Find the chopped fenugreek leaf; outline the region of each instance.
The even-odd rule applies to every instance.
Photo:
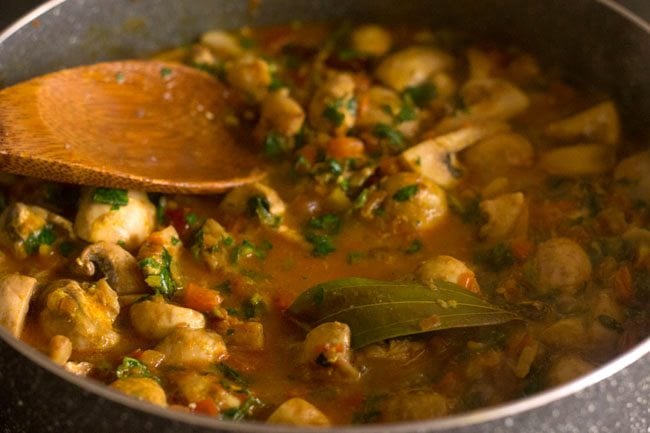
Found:
[[[261,196],[254,196],[249,199],[247,203],[248,212],[250,216],[256,216],[262,224],[274,228],[279,227],[281,220],[280,216],[274,215],[270,212],[270,205],[268,201],[265,197]]]
[[[126,356],[128,357],[124,357],[121,363],[116,369],[116,373],[117,378],[122,379],[126,378],[139,377],[150,378],[160,382],[160,378],[151,373],[149,369],[145,364],[138,360],[134,358]]]
[[[102,188],[96,188],[92,196],[93,201],[98,203],[111,205],[111,210],[116,210],[123,206],[128,205],[129,198],[128,197],[128,191],[124,189]]]
[[[41,245],[52,245],[56,239],[56,235],[53,230],[51,226],[47,225],[38,230],[31,233],[24,241],[23,247],[27,255],[31,255],[36,253]]]
[[[161,77],[165,79],[171,76],[172,72],[172,70],[171,69],[167,67],[163,67],[162,69],[161,67],[160,73]]]
[[[425,105],[437,96],[437,90],[436,86],[432,83],[425,83],[420,85],[407,87],[403,92],[403,96],[406,101],[412,101],[416,105],[420,107]]]
[[[145,275],[145,282],[156,291],[157,294],[160,294],[170,299],[174,294],[177,288],[177,286],[171,275],[171,266],[172,258],[167,249],[163,247],[159,258],[153,257],[148,257],[137,262]]]
[[[318,217],[313,217],[308,221],[308,226],[313,229],[319,229],[331,235],[336,234],[339,232],[341,224],[341,219],[339,216],[332,214],[325,214]]]
[[[263,144],[263,148],[264,154],[268,157],[272,158],[276,158],[281,156],[285,154],[289,148],[289,144],[287,138],[275,131],[271,131],[266,136]]]
[[[419,239],[414,239],[410,244],[405,251],[408,254],[414,254],[418,252],[422,249],[423,245],[422,241]]]
[[[515,260],[513,256],[511,248],[507,245],[503,243],[500,243],[491,248],[485,249],[477,251],[474,256],[475,261],[486,266],[492,271],[497,272],[514,264]]]
[[[312,251],[312,255],[316,257],[322,257],[330,254],[336,250],[332,238],[328,235],[321,235],[314,233],[308,233],[306,237],[307,241],[312,244],[313,247]]]
[[[373,131],[373,135],[379,138],[388,140],[388,142],[393,149],[397,151],[402,150],[404,146],[404,137],[402,133],[389,125],[383,123],[379,123],[375,125]]]
[[[217,369],[222,373],[225,378],[243,387],[248,387],[248,382],[240,372],[226,364],[222,362],[217,365]]]
[[[411,184],[413,185],[408,185],[400,189],[393,194],[392,199],[399,202],[404,202],[409,200],[417,194],[419,188],[418,184]]]
[[[223,417],[230,420],[237,421],[245,419],[251,416],[253,409],[263,404],[258,398],[253,396],[249,396],[240,406],[236,408],[228,409],[222,412]]]
[[[328,103],[323,111],[322,116],[325,118],[336,127],[341,126],[345,118],[345,115],[339,111],[341,105],[338,99],[337,101]]]
[[[398,123],[401,123],[417,119],[417,114],[414,107],[408,102],[406,102],[401,106],[400,110],[395,117],[395,121]]]

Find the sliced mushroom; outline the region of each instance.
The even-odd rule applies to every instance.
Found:
[[[502,173],[509,167],[526,167],[533,164],[534,150],[533,146],[528,139],[521,135],[513,132],[508,131],[506,132],[498,133],[481,140],[474,145],[465,150],[461,155],[462,161],[472,168],[483,173],[487,173],[486,178],[492,179]]]
[[[392,54],[383,60],[376,70],[376,75],[380,81],[398,91],[402,91],[410,86],[416,86],[424,82],[435,73],[451,69],[454,64],[454,59],[446,53],[438,49],[427,47],[411,47]]]
[[[384,28],[378,25],[369,24],[357,27],[352,33],[350,39],[352,49],[361,53],[374,56],[382,56],[390,50],[392,43],[392,38],[390,33]]]
[[[247,55],[234,60],[228,67],[226,72],[227,80],[234,88],[239,90],[256,102],[260,102],[268,94],[268,88],[271,83],[272,79],[271,71],[268,63],[263,59]]]
[[[436,127],[436,131],[442,133],[456,129],[469,122],[488,121],[506,121],[527,109],[530,103],[527,95],[518,88],[506,80],[494,78],[469,80],[461,90],[461,96],[466,109],[456,111],[453,115],[444,118]]]
[[[286,205],[277,192],[273,189],[261,183],[254,183],[247,185],[235,188],[228,193],[220,204],[218,209],[226,216],[232,218],[238,218],[245,215],[257,216],[261,223],[266,226],[277,227],[280,225],[286,209]]]
[[[421,174],[444,187],[450,187],[456,184],[461,174],[461,169],[456,157],[456,153],[474,144],[480,140],[495,134],[510,129],[507,124],[500,122],[486,122],[468,126],[459,130],[424,141],[408,149],[401,154],[401,161],[410,169]]]
[[[89,277],[94,276],[98,270],[104,275],[112,288],[116,291],[118,295],[137,294],[145,293],[148,291],[137,263],[134,257],[127,251],[115,244],[107,242],[98,242],[87,247],[82,251],[80,255],[75,261],[73,266],[75,271],[81,275]]]
[[[606,144],[613,145],[618,143],[620,139],[620,123],[618,114],[615,104],[610,101],[605,101],[591,108],[567,118],[551,123],[546,129],[546,134],[551,137],[571,141],[582,139],[592,140]]]
[[[360,377],[360,372],[351,364],[351,339],[350,328],[346,324],[338,322],[328,322],[320,325],[313,329],[308,333],[304,342],[302,354],[302,361],[306,364],[318,370],[327,369],[329,374],[330,371],[337,373],[338,377],[355,380]]]
[[[402,109],[404,103],[397,92],[386,87],[380,86],[372,86],[362,96],[367,102],[359,111],[356,125],[363,128],[373,128],[378,124],[392,124],[394,120],[394,116]],[[406,136],[412,136],[417,131],[418,123],[417,119],[400,122],[396,127],[401,132]]]
[[[560,147],[547,152],[540,157],[540,165],[548,174],[559,176],[580,176],[604,174],[613,168],[615,163],[615,153],[612,148],[601,144],[581,144],[577,145]]]
[[[480,228],[480,236],[490,242],[516,237],[525,237],[528,229],[529,216],[528,207],[523,193],[518,192],[516,193],[504,194],[489,200],[483,200],[479,205],[482,212],[488,217],[488,221]]]
[[[26,315],[28,311],[30,302],[38,281],[34,278],[17,274],[12,274],[0,278],[0,326],[4,327],[15,337],[19,338],[23,329]]]
[[[238,57],[243,55],[244,51],[240,43],[235,36],[223,31],[213,30],[204,33],[200,39],[201,44],[208,47],[213,53],[222,59],[229,59]]]
[[[285,137],[291,137],[299,133],[304,124],[305,114],[300,104],[289,95],[288,89],[284,88],[283,89],[273,92],[264,98],[261,104],[260,115],[260,121],[256,128],[256,135],[261,138],[265,137],[271,131],[275,132]]]
[[[617,182],[617,188],[621,189],[623,193],[632,199],[647,203],[650,203],[650,150],[646,150],[634,154],[622,160],[615,169],[614,176]]]

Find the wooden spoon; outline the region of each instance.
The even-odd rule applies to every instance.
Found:
[[[17,174],[64,182],[164,192],[193,193],[212,193],[258,180],[264,175],[260,159],[245,141],[250,136],[238,126],[228,102],[229,91],[209,74],[186,66],[156,61],[123,61],[97,64],[64,70],[35,78],[0,91],[0,170]],[[235,122],[225,123],[228,116]]]

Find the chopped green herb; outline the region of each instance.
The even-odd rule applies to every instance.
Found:
[[[251,38],[243,37],[241,37],[239,41],[241,47],[248,50],[248,49],[252,49],[256,45],[255,41]]]
[[[484,265],[496,272],[508,267],[515,263],[511,248],[505,244],[500,243],[491,248],[477,251],[474,256],[475,261]]]
[[[367,203],[369,192],[370,191],[366,188],[361,191],[354,201],[353,206],[354,209],[360,209]]]
[[[328,170],[332,175],[333,175],[337,176],[343,173],[343,168],[341,164],[337,161],[334,159],[330,159],[326,162]]]
[[[339,111],[340,105],[338,101],[328,103],[323,111],[322,115],[325,118],[336,127],[341,126],[345,118],[345,115]]]
[[[419,184],[413,184],[404,187],[395,192],[392,197],[394,201],[403,202],[408,201],[417,194],[419,188]]]
[[[156,208],[156,219],[159,226],[163,226],[164,225],[166,221],[167,199],[165,196],[161,196],[160,198],[159,196],[158,202]]]
[[[126,241],[122,239],[119,239],[117,243],[120,247],[125,248],[126,248]]]
[[[148,367],[143,363],[135,358],[129,357],[124,357],[121,363],[116,370],[116,376],[120,379],[138,377],[150,378],[160,382],[160,378],[152,374]]]
[[[306,237],[307,241],[312,244],[313,248],[312,251],[312,255],[316,257],[322,257],[330,254],[336,250],[331,237],[327,235],[321,235],[313,233],[308,233]]]
[[[250,396],[237,408],[228,409],[223,412],[223,418],[237,421],[245,419],[251,416],[253,410],[257,407],[262,406],[262,402],[258,398],[253,396]]]
[[[52,245],[56,239],[56,235],[53,230],[51,226],[47,225],[37,231],[32,232],[24,241],[23,247],[27,255],[31,255],[36,253],[41,245]]]
[[[249,215],[257,217],[261,223],[267,226],[274,228],[279,227],[281,220],[280,216],[274,215],[270,212],[270,205],[266,197],[262,196],[255,196],[248,199],[247,206]]]
[[[414,120],[418,117],[414,107],[409,102],[405,102],[401,107],[400,110],[395,117],[396,123],[402,123],[408,121]]]
[[[339,232],[341,224],[341,219],[339,216],[332,214],[325,214],[318,217],[313,217],[309,220],[308,225],[309,228],[322,230],[326,233],[332,235],[336,234]]]
[[[196,214],[196,213],[191,212],[189,213],[188,213],[184,216],[186,224],[191,227],[195,225],[198,221],[198,217]]]
[[[483,222],[484,218],[480,209],[480,198],[478,197],[467,200],[463,202],[459,197],[451,192],[447,192],[448,203],[451,210],[458,215],[459,215],[462,221],[467,224],[477,224]]]
[[[216,286],[215,289],[225,295],[230,295],[232,292],[232,284],[230,280],[226,280]]]
[[[280,78],[277,74],[278,73],[274,73],[271,77],[271,82],[268,86],[268,90],[273,91],[278,90],[284,87],[286,87],[286,85]]]
[[[160,71],[160,74],[163,79],[165,79],[171,76],[172,72],[172,70],[171,69],[167,67],[163,67]]]
[[[115,76],[115,79],[118,84],[120,84],[124,83],[125,79],[125,77],[124,73],[120,71],[121,72],[117,72]]]
[[[268,251],[272,248],[272,244],[267,241],[263,241],[260,245],[260,247],[256,247],[253,243],[247,240],[243,240],[240,244],[233,248],[230,259],[233,264],[238,263],[241,258],[251,257],[253,256],[261,260],[265,259]]]
[[[222,373],[225,378],[231,381],[240,386],[244,387],[248,387],[248,382],[240,372],[226,364],[222,362],[217,365],[217,369]]]
[[[123,206],[127,205],[129,200],[128,197],[128,191],[124,189],[100,188],[96,188],[92,196],[93,201],[98,203],[107,204],[111,205],[111,210],[116,210]]]
[[[357,102],[355,98],[343,99],[342,97],[335,100],[328,102],[322,114],[322,116],[328,120],[333,126],[338,127],[342,125],[345,118],[345,113],[342,112],[343,109],[348,111],[348,113],[355,114],[357,107]]]
[[[437,96],[437,90],[436,86],[432,83],[425,83],[420,85],[407,87],[403,92],[403,96],[406,101],[410,100],[416,105],[420,107],[424,106]]]
[[[145,275],[145,282],[156,291],[157,294],[160,294],[170,299],[174,294],[177,288],[177,286],[171,275],[171,266],[172,258],[167,249],[163,247],[161,254],[159,259],[155,257],[148,257],[137,263]]]
[[[414,239],[410,244],[405,251],[408,254],[413,254],[418,252],[422,249],[423,245],[422,241],[419,239]]]
[[[404,137],[402,133],[389,125],[383,123],[379,123],[374,126],[373,133],[377,138],[386,139],[390,145],[394,150],[399,151],[403,149],[404,145]]]
[[[172,237],[171,240],[171,244],[174,246],[178,245],[181,242],[179,238],[175,237]]]
[[[255,294],[246,302],[242,306],[242,310],[244,318],[248,320],[255,317],[259,317],[263,312],[265,308],[265,303],[263,298],[259,294]]]
[[[268,157],[272,158],[276,158],[286,154],[290,148],[290,144],[287,138],[275,131],[270,131],[267,135],[264,140],[263,147],[264,154]]]
[[[362,52],[349,48],[345,48],[338,51],[337,55],[339,59],[345,61],[347,60],[362,59],[366,57],[366,54]]]

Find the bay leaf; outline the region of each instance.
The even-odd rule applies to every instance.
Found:
[[[361,278],[347,278],[325,282],[308,289],[299,296],[288,309],[289,315],[298,323],[308,330],[327,322],[338,321],[346,324],[351,328],[352,348],[358,348],[387,339],[444,329],[492,325],[506,322],[520,318],[515,314],[501,309],[489,303],[480,297],[457,285],[442,280],[433,282],[430,286],[415,281],[383,281]]]

